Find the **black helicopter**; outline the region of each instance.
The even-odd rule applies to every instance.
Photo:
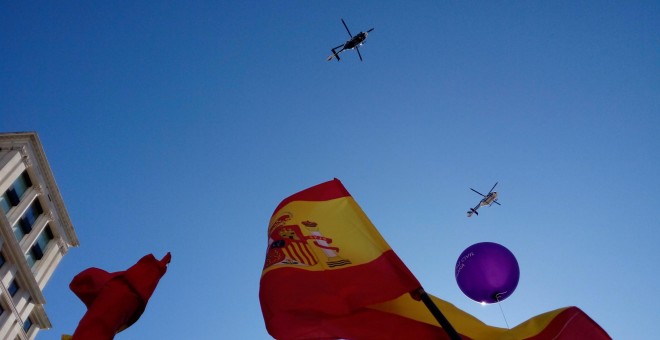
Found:
[[[327,61],[329,61],[335,58],[339,61],[340,59],[339,54],[344,51],[354,49],[356,50],[361,61],[363,61],[359,48],[364,42],[368,35],[368,33],[374,30],[374,27],[364,32],[359,32],[357,35],[353,36],[350,31],[343,19],[341,20],[348,33],[351,38],[343,44],[336,47],[332,49],[332,55],[328,56]]]
[[[489,192],[485,195],[471,188],[469,189],[480,195],[485,198],[480,200],[480,201],[475,207],[470,209],[467,213],[467,217],[471,217],[474,214],[478,215],[478,211],[479,207],[488,205],[489,206],[494,203],[500,205],[502,205],[497,201],[498,193],[493,191],[498,182],[496,182]]]

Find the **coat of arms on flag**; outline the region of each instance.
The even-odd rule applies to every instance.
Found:
[[[320,230],[317,222],[307,220],[299,222],[300,225],[293,221],[293,214],[285,212],[278,216],[269,228],[269,232],[268,247],[264,269],[274,265],[289,265],[305,267],[309,267],[317,265],[320,261],[330,268],[351,264],[351,261],[340,257],[339,254],[340,249],[331,245],[332,239],[323,235]]]

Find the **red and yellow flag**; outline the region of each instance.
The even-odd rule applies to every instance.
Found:
[[[291,195],[279,204],[271,218],[268,230],[268,246],[260,286],[260,301],[267,328],[271,335],[279,339],[295,339],[354,338],[359,335],[370,338],[379,337],[378,327],[387,332],[388,324],[395,324],[394,319],[409,320],[366,307],[391,300],[419,288],[420,284],[378,232],[339,180],[335,179]]]
[[[268,230],[268,243],[259,294],[262,311],[269,334],[278,339],[450,339],[422,302],[415,300],[412,293],[421,288],[420,284],[382,237],[340,181],[335,179],[294,194],[281,202],[272,215]],[[610,339],[608,335],[582,311],[574,307],[560,309],[537,316],[510,330],[486,325],[471,315],[440,299],[431,298],[463,339]]]

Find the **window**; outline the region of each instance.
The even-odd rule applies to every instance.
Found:
[[[40,251],[42,254],[43,257],[43,253],[46,249],[48,244],[54,237],[51,229],[49,225],[47,225],[44,229],[40,234],[37,239],[35,243],[40,249]]]
[[[28,266],[32,268],[36,263],[39,259],[35,253],[34,254],[34,249],[32,249],[26,253],[25,256]]]
[[[32,326],[32,321],[30,317],[29,317],[24,321],[23,326],[23,330],[27,333]]]
[[[14,182],[10,188],[6,190],[0,198],[0,205],[6,214],[13,206],[17,206],[20,201],[20,199],[27,190],[32,184],[27,172],[24,171]]]
[[[39,259],[40,260],[43,256],[43,252],[37,243],[35,245],[31,247],[29,251],[25,254],[26,260],[29,266],[29,267],[33,267]]]
[[[5,214],[9,212],[9,211],[13,205],[11,204],[10,199],[7,193],[6,192],[1,196],[0,197],[0,206],[1,206],[3,211]]]
[[[19,241],[27,234],[31,231],[34,224],[38,217],[43,213],[43,209],[38,199],[35,199],[32,203],[28,208],[23,215],[12,228],[14,232],[16,239]]]
[[[19,220],[12,228],[15,235],[16,239],[20,241],[25,235],[24,231],[23,233],[23,229],[21,226],[21,221]]]
[[[43,231],[38,236],[36,241],[30,249],[25,255],[27,263],[32,268],[36,263],[39,260],[43,257],[48,245],[50,241],[54,238],[52,232],[49,225],[46,225]]]
[[[38,199],[34,201],[33,201],[29,208],[27,209],[21,218],[24,222],[24,225],[31,230],[31,228],[34,223],[38,217],[40,215],[43,213],[43,209]],[[25,232],[28,234],[29,230]]]
[[[35,245],[30,248],[30,249],[25,255],[26,260],[28,264],[28,266],[32,268],[36,263],[38,261],[43,257],[43,253],[39,247],[39,246],[35,244]]]
[[[24,171],[20,177],[13,183],[13,188],[15,192],[17,197],[20,199],[27,190],[28,188],[32,186],[32,184],[27,173],[27,172]]]
[[[5,264],[6,260],[4,257],[4,256],[0,251],[0,268]]]
[[[17,292],[19,291],[20,287],[15,279],[14,279],[8,287],[8,290],[11,296],[14,297]]]

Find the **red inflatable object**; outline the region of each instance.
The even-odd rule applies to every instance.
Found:
[[[169,252],[160,260],[156,259],[152,254],[146,255],[126,271],[109,273],[99,268],[89,268],[76,275],[70,284],[70,288],[81,300],[87,307],[87,311],[81,320],[73,335],[72,340],[111,340],[119,332],[127,328],[137,321],[142,314],[161,277],[166,273],[167,265],[172,258]]]

